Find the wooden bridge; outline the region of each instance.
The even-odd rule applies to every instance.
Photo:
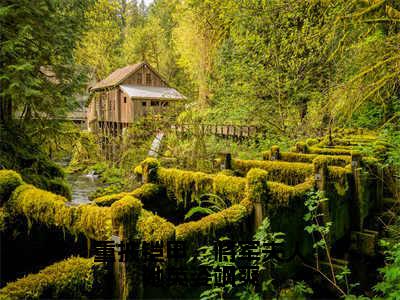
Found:
[[[214,135],[224,137],[247,138],[255,136],[263,131],[261,127],[254,126],[240,125],[230,125],[226,124],[222,125],[212,124],[182,124],[178,125],[172,125],[170,128],[176,132],[188,132],[199,131],[206,135]]]

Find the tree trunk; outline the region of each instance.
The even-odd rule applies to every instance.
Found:
[[[0,123],[6,123],[12,120],[12,104],[11,99],[5,97],[1,97],[3,98],[0,98]]]

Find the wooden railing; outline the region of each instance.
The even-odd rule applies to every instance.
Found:
[[[216,135],[226,137],[249,137],[256,136],[257,134],[262,132],[262,128],[257,126],[237,125],[227,125],[205,124],[181,124],[177,125],[172,125],[170,128],[176,132],[192,132],[199,129],[202,133],[210,135]]]

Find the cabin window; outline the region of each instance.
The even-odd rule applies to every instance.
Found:
[[[146,75],[146,85],[151,85],[151,75],[152,74],[148,73]]]
[[[166,107],[169,105],[169,102],[165,101],[163,102],[161,102],[161,106]]]
[[[144,101],[143,103],[142,101],[142,106],[146,107],[147,103]]]
[[[151,106],[159,106],[159,101],[151,101]]]
[[[137,75],[137,84],[142,84],[142,75],[143,74],[139,73]]]
[[[126,97],[124,97],[124,103],[126,103]]]

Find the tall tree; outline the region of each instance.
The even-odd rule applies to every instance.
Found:
[[[80,64],[94,68],[96,73],[97,78],[101,79],[108,75],[113,70],[120,65],[120,58],[124,27],[123,23],[126,23],[126,16],[120,15],[123,13],[127,14],[126,9],[122,9],[121,1],[115,0],[98,0],[94,6],[85,14],[88,21],[88,28],[75,52],[76,59]]]
[[[85,11],[92,1],[88,0],[56,0],[52,1],[40,0],[34,2],[25,0],[17,1],[3,0],[0,7],[0,67],[1,71],[0,80],[0,121],[4,122],[11,119],[13,110],[23,111],[23,117],[35,116],[40,118],[45,115],[54,116],[64,113],[69,107],[71,103],[71,96],[79,89],[82,82],[82,74],[75,66],[73,54],[73,50],[80,37],[85,25]]]

